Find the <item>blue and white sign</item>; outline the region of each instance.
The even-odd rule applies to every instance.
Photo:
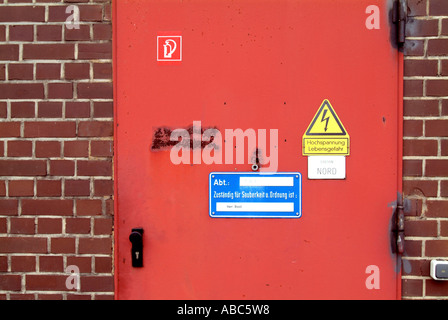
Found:
[[[301,187],[302,183],[301,174],[297,172],[277,173],[263,173],[241,172],[236,173],[222,172],[212,172],[209,176],[209,215],[213,218],[300,218],[302,214],[301,210],[302,198],[302,192]]]

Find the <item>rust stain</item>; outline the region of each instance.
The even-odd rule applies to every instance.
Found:
[[[158,127],[153,130],[153,135],[151,147],[150,146],[151,151],[158,151],[167,150],[176,145],[181,144],[179,145],[186,148],[189,144],[189,148],[193,150],[195,146],[200,145],[200,149],[204,149],[207,145],[211,145],[216,151],[219,147],[214,141],[214,136],[207,137],[208,141],[203,141],[202,138],[204,136],[204,132],[209,129],[218,130],[216,127],[209,127],[201,128],[200,132],[196,132],[196,134],[200,134],[202,140],[198,141],[194,140],[193,136],[194,130],[194,126],[190,126],[186,128],[178,128],[174,129],[167,127]],[[174,130],[178,130],[183,129],[188,132],[188,138],[180,137],[176,140],[171,140],[171,135]]]

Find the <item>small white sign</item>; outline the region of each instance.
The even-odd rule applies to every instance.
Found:
[[[308,179],[346,179],[346,156],[308,156]]]

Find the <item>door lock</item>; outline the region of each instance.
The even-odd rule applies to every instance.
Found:
[[[135,267],[143,267],[143,228],[133,228],[129,238],[132,244],[131,254],[132,260],[132,266]]]

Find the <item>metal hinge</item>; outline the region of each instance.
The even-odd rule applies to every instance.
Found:
[[[397,42],[398,46],[403,46],[405,42],[406,31],[407,13],[407,0],[398,0],[394,2],[393,6],[393,15],[392,20],[395,25],[396,25],[397,31],[396,36],[397,34]]]
[[[404,214],[410,212],[410,200],[403,198],[402,194],[398,193],[397,195],[397,199],[392,219],[392,224],[393,226],[391,231],[393,235],[392,238],[393,243],[392,244],[392,252],[399,254],[403,254],[404,250]]]

